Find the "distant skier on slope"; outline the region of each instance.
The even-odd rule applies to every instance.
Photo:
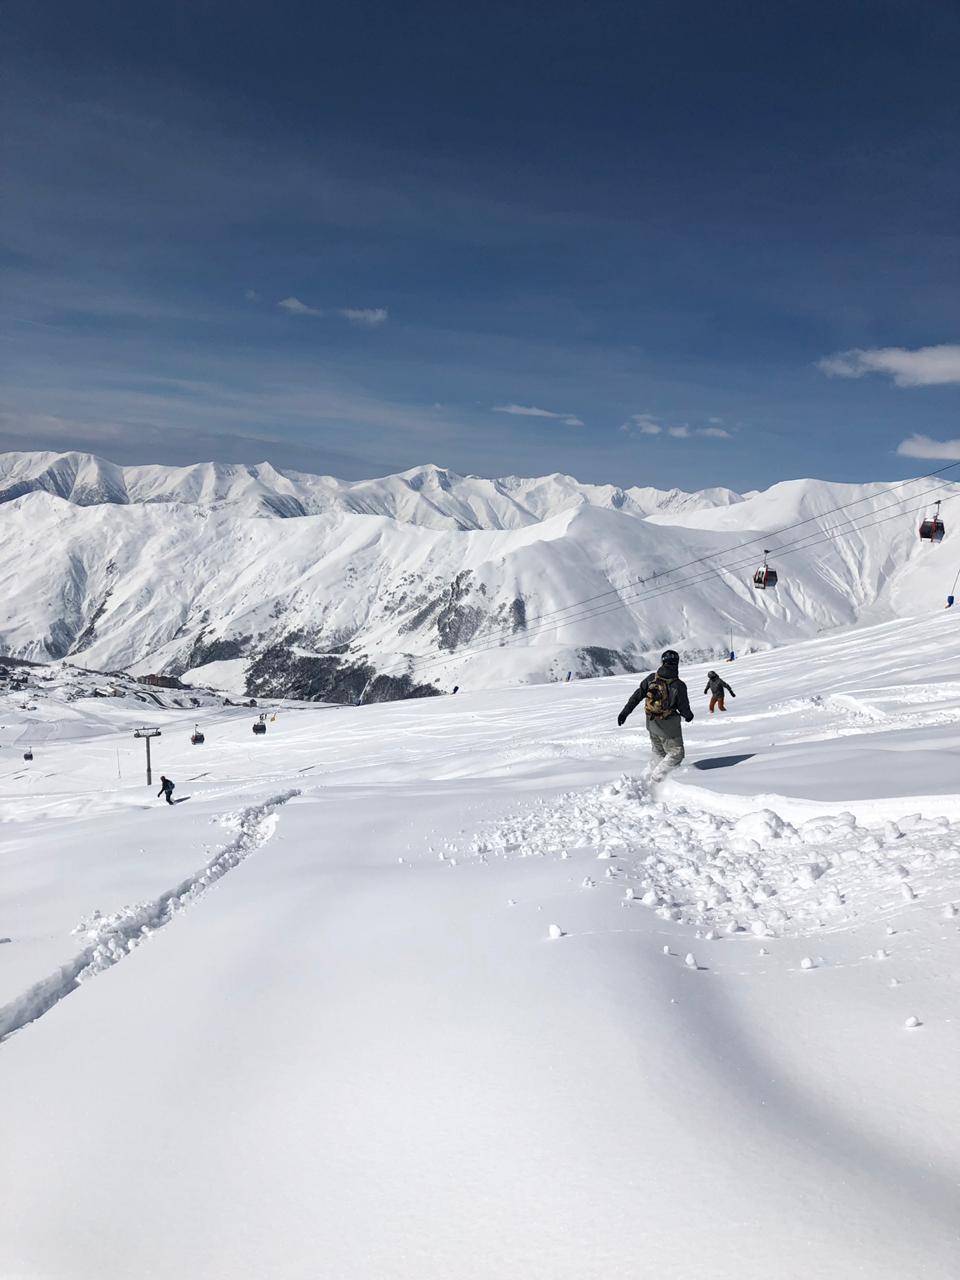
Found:
[[[639,703],[643,701],[653,757],[651,780],[658,781],[683,761],[684,749],[681,719],[689,723],[694,717],[689,702],[687,687],[678,675],[679,657],[676,651],[666,650],[661,656],[661,664],[656,673],[646,677],[630,698],[618,716],[618,725],[622,726]]]
[[[735,691],[713,670],[707,673],[707,683],[703,694],[711,693],[709,708],[711,714],[717,707],[721,712],[726,710],[724,701],[725,691],[730,693],[731,697],[736,697]]]
[[[161,788],[158,793],[158,799],[162,794],[169,805],[173,805],[172,793],[175,785],[172,781],[161,774]]]

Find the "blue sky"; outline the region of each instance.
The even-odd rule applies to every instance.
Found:
[[[755,3],[389,4],[264,3],[8,0],[2,10],[3,155],[0,448],[90,449],[118,461],[257,461],[356,478],[433,461],[463,472],[536,474],[557,470],[614,483],[753,488],[798,474],[850,480],[910,475],[960,453],[960,7],[914,0]]]

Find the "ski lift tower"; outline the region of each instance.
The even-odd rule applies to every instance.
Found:
[[[141,738],[145,740],[146,756],[146,779],[148,787],[152,785],[151,753],[150,746],[151,739],[155,737],[161,736],[161,730],[157,727],[141,727],[134,731],[134,738]]]

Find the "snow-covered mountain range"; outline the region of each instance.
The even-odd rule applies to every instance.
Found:
[[[957,572],[949,537],[939,548],[918,543],[917,515],[936,496],[950,503],[960,486],[921,479],[891,491],[889,484],[847,485],[800,479],[743,495],[721,488],[692,493],[581,484],[567,475],[489,480],[427,466],[379,479],[352,483],[256,465],[118,466],[86,454],[11,453],[0,456],[0,653],[31,659],[67,658],[94,669],[168,673],[238,693],[338,700],[378,699],[446,689],[645,669],[667,643],[691,658],[720,656],[731,641],[737,650],[762,648],[851,624],[911,614],[942,604]],[[766,546],[781,575],[776,590],[757,591],[751,575]]]

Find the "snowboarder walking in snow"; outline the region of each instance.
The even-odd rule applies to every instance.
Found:
[[[694,718],[685,684],[678,676],[679,656],[676,651],[668,650],[661,655],[661,664],[656,673],[646,677],[627,702],[617,718],[621,727],[640,702],[644,702],[647,727],[650,738],[653,761],[651,779],[657,782],[683,761],[684,753],[681,719],[689,723]]]
[[[725,710],[724,698],[726,690],[732,698],[737,696],[729,685],[719,677],[715,670],[707,673],[707,683],[703,694],[711,693],[709,709],[712,714],[717,707],[721,712]]]
[[[174,789],[174,782],[161,774],[161,788],[158,793],[158,799],[162,794],[169,805],[173,804],[172,794]]]

